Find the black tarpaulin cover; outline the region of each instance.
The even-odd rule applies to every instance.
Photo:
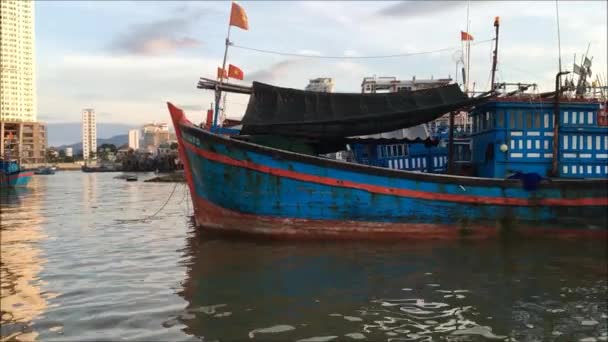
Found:
[[[241,135],[255,135],[262,134],[319,138],[337,138],[380,133],[414,126],[431,121],[447,113],[487,100],[487,98],[468,98],[456,84],[442,87],[406,92],[374,94],[344,93],[323,93],[278,87],[254,81],[247,109],[242,121]]]

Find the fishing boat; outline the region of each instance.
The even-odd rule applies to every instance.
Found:
[[[554,159],[541,149],[553,150],[551,104],[542,101],[534,105],[511,98],[500,99],[487,97],[473,99],[458,95],[458,88],[451,87],[455,100],[447,104],[440,101],[448,91],[444,88],[397,94],[308,94],[304,91],[274,87],[254,82],[252,93],[240,134],[231,136],[217,133],[192,124],[176,106],[168,104],[179,142],[180,158],[183,162],[194,205],[196,223],[210,231],[266,235],[276,237],[329,238],[479,238],[496,236],[508,230],[532,236],[606,236],[608,193],[605,164],[600,160],[608,150],[604,145],[608,136],[606,130],[596,126],[598,114],[603,115],[597,102],[561,101],[562,122],[568,123],[557,132],[568,139],[592,141],[593,145],[579,146],[584,150],[593,147],[595,157],[586,164],[576,158],[570,160],[568,145],[561,147],[557,176],[546,177]],[[473,161],[480,176],[476,177],[417,172],[334,160],[315,155],[328,152],[332,145],[339,145],[340,135],[350,136],[392,129],[394,125],[386,125],[385,118],[394,118],[397,126],[406,127],[435,119],[444,113],[475,104],[474,116],[477,121],[473,144],[482,148],[474,149]],[[329,122],[313,120],[319,103],[331,104],[330,108],[339,108],[342,101],[355,101],[357,109],[364,104],[380,102],[378,96],[384,97],[385,103],[417,103],[422,105],[401,113],[378,110],[374,121],[365,112],[331,113],[343,119]],[[572,108],[581,113],[588,131],[572,136],[573,132],[583,132],[572,121]],[[434,98],[439,104],[404,101],[407,96],[414,98]],[[294,104],[308,103],[299,113],[310,116],[304,120],[294,108]],[[432,97],[431,92],[445,92],[443,96]],[[317,98],[310,103],[303,100],[311,96]],[[522,131],[529,121],[531,130]],[[598,140],[600,149],[594,150]]]
[[[21,169],[20,165],[16,161],[0,159],[0,189],[2,189],[27,186],[32,177],[34,173],[32,171],[28,171]]]
[[[39,175],[51,175],[55,174],[56,168],[47,166],[48,167],[40,167],[34,171],[34,174]]]
[[[391,239],[491,238],[507,234],[528,237],[608,237],[608,135],[605,100],[566,95],[559,78],[566,72],[557,73],[555,93],[526,95],[524,86],[513,92],[501,93],[494,79],[498,42],[498,16],[494,21],[496,36],[490,91],[474,96],[462,92],[457,84],[442,85],[434,88],[383,94],[320,93],[279,87],[256,82],[250,87],[222,82],[225,63],[218,71],[219,81],[201,79],[197,88],[216,90],[215,112],[209,111],[207,125],[196,125],[186,118],[182,110],[169,102],[168,107],[178,139],[180,156],[194,206],[194,217],[197,225],[210,232],[254,235],[278,238]],[[450,116],[447,158],[431,153],[414,154],[406,140],[377,138],[373,136],[432,122],[445,115]],[[249,102],[240,127],[227,129],[216,125],[222,92],[250,94]],[[469,113],[474,124],[467,137],[454,138],[453,118],[459,112]],[[354,155],[353,160],[337,160],[325,156],[345,149]],[[226,51],[231,43],[226,38]]]
[[[127,177],[125,178],[127,182],[131,182],[139,180],[138,179],[137,175],[127,175],[129,176],[125,176]]]

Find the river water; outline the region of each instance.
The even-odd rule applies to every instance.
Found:
[[[0,194],[1,246],[0,272],[1,280],[1,340],[83,341],[88,340],[217,341],[331,341],[367,340],[378,341],[607,341],[608,271],[606,241],[461,242],[272,242],[210,238],[193,228],[189,215],[192,210],[184,184],[145,183],[140,180],[153,175],[141,175],[137,183],[114,178],[116,173],[59,172],[51,176],[36,176],[29,188]]]

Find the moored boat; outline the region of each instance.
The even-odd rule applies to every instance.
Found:
[[[21,187],[27,186],[33,175],[33,171],[28,171],[22,170],[17,162],[13,161],[0,159],[0,189],[6,188]]]
[[[245,141],[237,137],[223,136],[190,124],[178,107],[168,104],[179,142],[180,156],[183,162],[194,205],[196,223],[209,230],[227,233],[259,234],[277,237],[326,238],[446,238],[462,237],[475,238],[496,236],[502,232],[515,229],[524,235],[557,236],[606,236],[608,193],[606,178],[592,179],[560,179],[538,180],[534,190],[526,189],[518,179],[470,177],[413,172],[338,161],[307,154],[292,152]]]
[[[34,171],[34,174],[39,175],[52,175],[55,173],[56,169],[55,167],[40,167]]]
[[[455,84],[446,83],[430,89],[413,90],[407,88],[388,94],[331,94],[276,87],[256,82],[251,87],[223,83],[224,77],[243,79],[242,71],[231,64],[225,77],[226,56],[230,41],[227,36],[223,65],[218,70],[218,81],[202,78],[197,88],[215,90],[215,113],[208,111],[207,125],[195,125],[186,119],[182,110],[168,103],[179,144],[179,151],[192,198],[196,223],[209,231],[260,235],[283,238],[486,238],[508,233],[546,237],[608,237],[608,133],[606,129],[605,100],[583,98],[586,75],[581,77],[575,96],[563,96],[571,87],[563,87],[558,72],[555,93],[522,95],[529,87],[518,83],[515,92],[501,93],[495,79],[497,61],[499,20],[496,16],[494,23],[496,34],[490,90],[476,97],[469,97],[468,80],[463,81],[466,94]],[[383,134],[430,123],[447,114],[450,118],[448,149],[438,147],[431,141],[410,141],[406,139],[384,139]],[[240,128],[226,129],[217,125],[221,91],[251,95]],[[454,137],[454,116],[459,112],[471,114],[473,130],[464,136]],[[231,15],[230,25],[248,29],[243,9],[237,6],[238,15]],[[346,151],[351,157],[342,161],[325,157]],[[473,38],[469,33],[461,32],[468,45]],[[585,58],[584,75],[590,64]],[[233,24],[232,17],[245,20]]]

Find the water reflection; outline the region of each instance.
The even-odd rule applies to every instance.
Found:
[[[602,243],[586,242],[564,243],[560,242],[450,243],[418,243],[414,245],[378,243],[273,243],[254,241],[229,241],[205,238],[202,234],[192,228],[184,253],[187,275],[179,294],[187,300],[188,308],[165,323],[169,326],[182,323],[184,332],[209,340],[287,340],[320,341],[362,339],[393,341],[476,341],[495,340],[528,341],[547,340],[570,341],[588,338],[598,341],[608,341],[606,307],[607,290],[606,248]]]
[[[47,307],[47,295],[41,292],[42,281],[38,276],[46,261],[42,256],[38,243],[45,238],[41,228],[42,218],[40,212],[40,194],[29,188],[18,188],[0,190],[0,230],[2,247],[0,251],[0,338],[28,341],[35,340],[38,334],[31,329],[32,321],[43,313]]]

